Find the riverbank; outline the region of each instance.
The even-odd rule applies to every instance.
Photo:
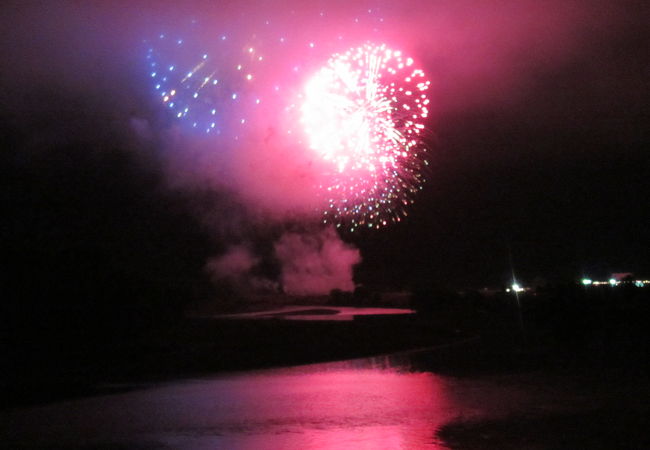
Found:
[[[62,399],[114,392],[127,386],[137,386],[143,383],[219,373],[347,359],[433,346],[457,341],[471,335],[475,331],[468,328],[463,331],[442,326],[436,321],[413,314],[356,315],[352,320],[286,320],[276,317],[199,317],[187,318],[171,327],[129,336],[120,336],[110,340],[84,341],[74,335],[74,346],[54,340],[33,341],[22,346],[18,361],[3,381],[2,390],[6,406],[45,403]],[[72,324],[61,324],[73,330]]]
[[[596,296],[572,301],[570,296],[559,297],[566,303],[557,303],[552,295],[523,298],[523,322],[506,300],[492,303],[463,301],[438,302],[416,314],[393,314],[354,316],[355,307],[338,308],[328,304],[302,305],[297,309],[282,304],[282,312],[249,308],[234,317],[219,316],[214,313],[170,321],[149,319],[151,326],[125,326],[117,311],[112,311],[112,321],[101,320],[96,328],[81,315],[65,314],[46,318],[33,336],[20,330],[18,342],[5,341],[5,360],[12,364],[3,372],[0,387],[5,406],[46,403],[62,399],[110,392],[151,382],[237,371],[349,359],[429,347],[437,348],[424,362],[422,370],[459,377],[571,368],[577,372],[620,370],[648,375],[644,365],[648,358],[648,307],[643,296],[627,302],[625,298]],[[462,348],[444,345],[477,337]],[[317,315],[320,320],[303,320]],[[332,320],[340,315],[346,320]]]

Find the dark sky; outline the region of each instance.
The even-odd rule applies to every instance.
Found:
[[[648,32],[641,29],[642,19],[630,18],[630,28],[613,40],[601,43],[549,71],[542,67],[539,75],[531,80],[523,97],[513,104],[501,104],[441,117],[438,123],[431,180],[408,221],[399,228],[372,238],[383,243],[380,248],[371,250],[378,260],[386,259],[397,268],[428,271],[452,283],[491,284],[507,277],[509,272],[508,247],[512,251],[516,272],[528,279],[535,277],[606,276],[611,272],[648,273],[650,257],[650,157],[648,153],[649,85]]]
[[[436,82],[437,109],[431,122],[431,168],[427,183],[405,222],[381,231],[342,236],[360,248],[363,261],[357,269],[357,280],[368,283],[387,282],[399,286],[426,279],[454,286],[498,285],[508,279],[510,250],[517,275],[525,280],[607,275],[611,272],[630,271],[646,275],[650,270],[649,62],[648,8],[644,2],[615,2],[609,22],[610,2],[573,2],[583,13],[593,6],[598,21],[575,25],[583,35],[557,58],[551,45],[569,45],[563,39],[530,46],[530,54],[518,47],[505,58],[494,58],[510,68],[492,75],[519,73],[502,85],[489,76],[473,81],[471,70],[463,72],[469,81],[459,79],[459,68],[446,69],[446,53],[428,52]],[[135,138],[132,117],[155,117],[155,107],[145,93],[131,46],[138,26],[127,27],[114,42],[108,37],[115,23],[141,23],[145,9],[124,8],[123,16],[109,6],[90,11],[74,1],[48,21],[49,10],[16,2],[5,6],[2,36],[4,53],[1,72],[0,125],[2,152],[2,237],[7,278],[27,280],[34,276],[54,284],[59,276],[100,282],[102,272],[118,278],[190,286],[189,279],[200,278],[206,257],[225,248],[232,233],[221,228],[245,229],[251,239],[261,241],[278,233],[247,222],[238,201],[211,186],[182,190],[171,184],[159,151],[163,134],[143,144]],[[440,2],[440,16],[449,13],[449,2]],[[472,23],[458,32],[473,34]],[[471,14],[473,2],[462,2]],[[481,67],[477,76],[493,73]],[[274,230],[287,226],[276,222]]]

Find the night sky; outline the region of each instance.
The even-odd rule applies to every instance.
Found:
[[[612,272],[648,273],[650,254],[650,159],[648,153],[648,33],[643,24],[648,16],[628,5],[621,30],[613,36],[597,36],[579,53],[551,68],[538,64],[527,68],[532,74],[519,98],[440,117],[431,183],[407,224],[392,236],[377,236],[390,250],[390,261],[420,270],[428,270],[440,279],[450,279],[452,283],[491,284],[509,277],[509,247],[517,274],[530,281],[535,277],[557,280],[580,276],[607,277]],[[393,239],[402,245],[388,245]]]
[[[433,82],[429,172],[424,188],[402,222],[380,230],[340,234],[342,239],[360,250],[362,262],[355,269],[356,283],[403,289],[426,280],[457,288],[503,285],[510,277],[510,254],[519,279],[571,280],[581,276],[608,277],[611,272],[650,272],[649,54],[648,7],[644,2],[498,2],[489,8],[479,2],[407,2],[402,8],[375,2],[346,6],[341,2],[328,7],[342,17],[372,3],[383,10],[413,51]],[[278,277],[272,255],[273,244],[286,230],[311,229],[318,224],[287,213],[274,215],[254,202],[236,181],[239,173],[218,166],[223,160],[211,160],[209,177],[178,151],[186,146],[204,153],[205,140],[192,138],[164,119],[142,65],[142,40],[175,17],[201,16],[206,20],[232,15],[282,17],[287,12],[263,1],[255,6],[226,2],[221,10],[208,2],[179,8],[170,3],[141,2],[120,8],[104,1],[92,7],[70,0],[56,8],[50,3],[5,2],[0,27],[2,58],[0,105],[3,269],[7,290],[16,302],[58,290],[85,293],[146,289],[201,294],[207,259],[245,241],[265,261],[258,269],[266,277]],[[256,178],[256,165],[246,165],[246,176]]]

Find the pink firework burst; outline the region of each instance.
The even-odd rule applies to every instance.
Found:
[[[425,96],[430,84],[422,70],[415,67],[413,59],[403,56],[401,52],[382,45],[367,44],[336,55],[307,82],[301,110],[302,124],[307,135],[310,149],[320,156],[328,168],[328,183],[321,186],[327,202],[323,222],[349,227],[353,231],[358,227],[380,228],[407,215],[406,207],[413,202],[414,195],[420,188],[424,180],[422,168],[427,164],[425,157],[426,149],[422,137],[428,112],[429,99]]]

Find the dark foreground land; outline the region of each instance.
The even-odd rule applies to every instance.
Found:
[[[56,325],[65,327],[65,331],[51,330],[42,337],[22,344],[10,358],[13,363],[3,381],[4,400],[11,404],[40,403],[63,398],[98,393],[98,385],[160,381],[189,376],[318,362],[353,358],[449,343],[467,337],[457,330],[439,329],[428,319],[412,315],[364,317],[351,321],[289,321],[278,319],[244,319],[188,318],[152,333],[132,335],[130,340],[121,335],[110,341],[97,341],[80,333],[86,328],[69,318]]]
[[[490,420],[465,423],[453,423],[445,427],[439,434],[449,447],[468,450],[481,449],[552,449],[556,450],[587,449],[607,449],[636,450],[647,449],[650,444],[648,415],[650,410],[646,407],[604,410],[601,404],[597,409],[583,412],[549,414],[545,415],[533,414],[510,417],[498,420]]]
[[[499,417],[451,421],[436,433],[450,449],[650,449],[650,353],[649,326],[650,296],[648,290],[636,289],[628,285],[619,290],[609,288],[588,290],[575,286],[549,291],[522,295],[522,316],[503,304],[485,315],[480,330],[480,344],[465,347],[464,351],[437,352],[425,365],[436,372],[451,374],[458,377],[477,377],[496,380],[515,389],[539,393],[538,401]],[[499,408],[500,400],[495,398],[495,408]]]
[[[418,315],[366,317],[347,322],[321,322],[270,320],[237,320],[198,318],[171,321],[164,326],[111,328],[96,326],[93,332],[83,318],[70,315],[41,321],[38,334],[30,336],[16,332],[11,337],[24,336],[24,340],[7,349],[5,361],[11,364],[3,373],[2,386],[5,411],[61,400],[134,389],[151,382],[235,371],[368,356],[429,347],[431,351],[413,353],[407,370],[437,374],[468,384],[463,396],[480,398],[485,387],[503,386],[505,392],[525,392],[532,400],[508,408],[509,395],[494,394],[477,403],[476,409],[501,411],[492,415],[465,415],[447,422],[434,432],[445,449],[545,449],[608,448],[635,449],[650,448],[650,379],[648,369],[648,289],[586,291],[571,287],[560,290],[522,296],[522,321],[511,297],[484,298],[475,294],[463,296],[421,292],[415,299]]]

